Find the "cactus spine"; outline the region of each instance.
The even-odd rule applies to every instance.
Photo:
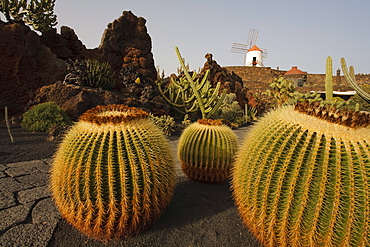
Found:
[[[341,64],[342,68],[345,78],[347,81],[355,90],[361,98],[370,104],[370,94],[369,94],[362,89],[357,83],[355,77],[354,69],[353,66],[350,66],[350,71],[348,71],[345,59],[343,58],[341,58]]]
[[[183,172],[191,179],[202,182],[209,183],[221,183],[226,181],[229,177],[230,170],[233,162],[234,155],[237,149],[237,138],[231,129],[218,120],[200,119],[187,127],[182,134],[179,141],[178,151],[178,155]]]
[[[329,56],[326,61],[326,82],[325,86],[326,94],[326,100],[330,100],[329,101],[333,99],[333,87],[332,70],[332,58]]]
[[[53,195],[55,202],[63,217],[72,225],[88,236],[103,241],[134,235],[147,228],[157,219],[169,203],[174,191],[175,181],[174,162],[171,155],[168,143],[163,134],[151,121],[147,119],[148,114],[144,111],[122,105],[112,105],[108,106],[99,106],[88,111],[81,116],[79,121],[67,133],[54,158],[51,174],[51,183]]]
[[[240,213],[244,222],[262,243],[267,246],[370,246],[370,118],[368,113],[362,113],[336,110],[334,106],[319,107],[319,103],[302,103],[295,106],[285,106],[269,113],[259,120],[248,133],[244,142],[238,153],[232,173],[232,184],[233,194]]]

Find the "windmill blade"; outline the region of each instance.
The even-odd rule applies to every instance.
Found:
[[[263,48],[259,48],[262,50],[262,54],[263,58],[267,58],[267,49]]]
[[[249,31],[247,43],[248,47],[249,50],[254,44],[255,46],[256,42],[258,35],[259,31],[255,29],[250,29]]]
[[[231,50],[231,52],[237,53],[244,54],[248,51],[248,46],[246,44],[234,43],[233,44]]]

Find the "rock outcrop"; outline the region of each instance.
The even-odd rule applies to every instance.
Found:
[[[86,50],[86,48],[83,44],[78,38],[73,29],[66,26],[61,26],[61,34],[58,34],[56,29],[52,29],[48,31],[42,33],[41,37],[41,42],[48,47],[49,47],[52,52],[57,55],[57,57],[64,60],[69,59],[83,58],[83,54]]]
[[[0,21],[0,76],[1,80],[0,87],[0,108],[8,107],[10,115],[22,115],[30,105],[47,101],[54,99],[66,108],[72,117],[76,118],[82,111],[99,104],[116,103],[127,103],[132,106],[140,107],[160,114],[168,113],[168,105],[160,98],[159,93],[154,83],[157,77],[157,72],[154,65],[151,40],[146,27],[146,20],[141,17],[137,17],[130,11],[124,11],[121,17],[110,23],[104,33],[99,47],[94,49],[87,49],[78,38],[73,29],[65,26],[61,27],[61,31],[59,35],[56,29],[52,29],[39,35],[24,24],[9,24]],[[75,87],[72,92],[65,90],[59,95],[45,96],[47,86],[41,90],[35,99],[35,91],[40,88],[63,80],[66,74],[66,59],[96,59],[110,64],[117,80],[117,90],[121,93],[115,92],[109,92],[106,99],[100,94],[92,93],[93,89],[87,90]],[[137,76],[141,79],[138,84]],[[64,85],[65,89],[70,87]],[[71,97],[71,93],[76,95]],[[51,89],[50,93],[55,92]]]
[[[40,38],[37,33],[33,31],[26,25],[18,23],[9,24],[0,21],[0,77],[1,81],[0,86],[0,109],[4,109],[5,105],[9,108],[9,116],[22,114],[30,103],[34,96],[36,90],[41,87],[55,82],[64,78],[66,67],[64,61],[58,59],[56,55],[50,51],[50,49],[41,43]]]
[[[153,97],[150,101],[143,99],[132,97],[127,94],[123,94],[120,92],[75,85],[71,84],[66,85],[61,82],[56,82],[56,83],[46,86],[40,88],[35,97],[35,104],[51,101],[56,103],[75,121],[86,111],[98,105],[121,104],[125,104],[129,106],[138,107],[143,109],[156,115],[168,114],[170,109],[161,97]]]
[[[100,45],[97,49],[90,50],[86,50],[84,54],[85,58],[95,59],[106,62],[109,62],[118,79],[121,69],[134,69],[138,74],[142,82],[143,81],[147,81],[154,82],[157,77],[157,72],[154,65],[153,55],[151,51],[152,47],[151,38],[147,32],[146,21],[144,18],[135,16],[131,11],[124,11],[121,17],[108,24],[108,25],[102,37]],[[117,86],[119,90],[124,90],[125,84],[120,82]]]
[[[216,86],[217,82],[221,82],[220,90],[225,89],[227,90],[227,93],[232,93],[236,94],[236,99],[243,110],[247,101],[248,103],[247,96],[247,89],[243,86],[243,82],[241,77],[240,77],[232,71],[229,71],[221,67],[213,58],[213,54],[205,54],[206,61],[204,65],[199,74],[202,78],[208,69],[210,70],[210,74],[209,79],[213,86]]]

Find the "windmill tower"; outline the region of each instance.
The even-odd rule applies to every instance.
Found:
[[[267,52],[265,49],[261,49],[256,46],[256,42],[258,35],[258,30],[254,29],[250,29],[249,32],[247,42],[246,44],[234,43],[231,49],[232,52],[238,53],[245,54],[244,64],[245,66],[264,67],[263,62],[263,58],[267,58]]]

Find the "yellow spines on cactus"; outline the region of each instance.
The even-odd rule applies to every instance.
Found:
[[[231,129],[217,120],[201,119],[187,127],[181,135],[178,148],[178,155],[182,169],[185,175],[194,180],[207,183],[221,183],[227,181],[233,161],[234,155],[237,149],[237,138]]]
[[[233,194],[241,216],[247,226],[265,246],[370,246],[370,117],[368,113],[349,112],[338,110],[333,107],[321,107],[317,104],[302,103],[296,106],[286,106],[268,113],[255,124],[247,135],[243,144],[238,153],[232,172],[232,186]],[[352,120],[348,121],[350,115]]]
[[[51,183],[53,198],[63,217],[72,225],[85,234],[95,239],[106,241],[134,235],[147,228],[159,217],[161,213],[168,205],[173,195],[175,183],[175,168],[168,142],[161,131],[147,118],[148,114],[144,111],[122,105],[98,106],[88,111],[81,116],[79,121],[69,130],[54,157],[51,172]]]

